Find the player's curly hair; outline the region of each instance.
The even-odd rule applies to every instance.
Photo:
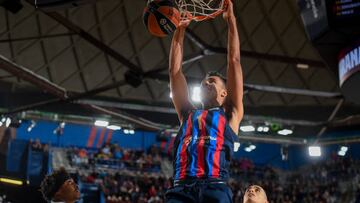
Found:
[[[41,183],[40,187],[40,191],[46,201],[49,201],[53,200],[54,197],[57,191],[58,191],[65,181],[66,181],[72,178],[70,176],[65,170],[66,169],[62,169],[58,170],[53,172],[53,173],[46,176]]]
[[[206,76],[207,77],[216,76],[220,78],[224,83],[225,85],[227,81],[226,77],[223,76],[220,72],[216,71],[211,71],[207,73]]]

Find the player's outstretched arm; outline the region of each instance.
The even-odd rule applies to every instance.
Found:
[[[243,107],[243,81],[242,68],[240,62],[240,43],[238,31],[237,29],[236,18],[233,11],[233,3],[229,0],[228,1],[228,6],[226,11],[224,12],[223,17],[228,25],[228,52],[227,59],[228,63],[227,72],[227,88],[228,92],[227,101],[227,106],[226,110],[231,114],[231,118],[229,122],[230,126],[234,131],[234,132],[238,133],[240,123],[243,117],[244,112]]]
[[[183,44],[186,27],[189,25],[190,21],[185,21],[180,24],[178,28],[174,33],[171,45],[169,60],[169,67],[170,87],[172,94],[172,100],[178,115],[180,122],[182,122],[183,118],[184,112],[188,111],[191,107],[191,104],[189,100],[188,89],[186,79],[182,71],[183,51]]]

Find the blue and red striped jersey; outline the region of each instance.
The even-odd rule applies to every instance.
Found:
[[[174,143],[173,153],[174,157],[174,180],[199,179],[212,179],[227,180],[229,177],[229,169],[231,158],[233,154],[234,142],[236,140],[237,136],[229,125],[223,109],[219,107],[205,110],[192,110],[185,116]]]

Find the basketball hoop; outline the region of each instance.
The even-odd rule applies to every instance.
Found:
[[[180,12],[181,16],[181,21],[188,20],[202,21],[205,20],[214,18],[223,12],[226,7],[227,3],[227,0],[175,0],[175,2]]]

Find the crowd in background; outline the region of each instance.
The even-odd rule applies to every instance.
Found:
[[[263,186],[267,193],[268,194],[269,202],[280,203],[325,203],[354,202],[353,197],[357,195],[355,191],[360,188],[360,162],[349,158],[345,158],[333,157],[333,158],[318,164],[309,166],[294,172],[289,172],[277,171],[270,167],[252,167],[243,177],[239,176],[235,177],[236,179],[230,182],[233,189],[235,202],[242,202],[243,190],[248,184],[257,184]]]
[[[82,181],[86,183],[94,183],[98,184],[104,193],[106,197],[106,203],[122,203],[143,202],[160,203],[164,201],[163,197],[167,188],[171,186],[171,181],[164,177],[159,174],[158,175],[142,173],[118,173],[120,172],[112,173],[100,173],[94,172],[88,175],[80,175]]]
[[[356,196],[356,188],[359,192],[360,186],[360,165],[359,161],[348,158],[342,158],[337,156],[333,156],[326,161],[291,172],[281,171],[268,166],[258,166],[248,159],[234,160],[231,165],[232,178],[229,182],[233,192],[234,202],[242,202],[244,191],[249,184],[257,184],[263,186],[268,195],[269,203],[326,203],[351,202],[348,198]],[[146,152],[134,150],[130,150],[122,149],[116,145],[106,145],[98,151],[94,153],[87,153],[79,149],[72,151],[76,152],[78,157],[89,157],[89,154],[95,158],[108,160],[113,159],[118,159],[132,163],[135,170],[130,173],[125,171],[113,172],[94,172],[81,175],[81,181],[88,183],[93,183],[98,184],[104,193],[108,203],[149,202],[164,202],[164,195],[167,188],[171,187],[172,183],[171,179],[165,178],[160,170],[154,173],[144,173],[143,169],[146,164],[159,163],[164,159],[159,148],[153,147]]]
[[[104,167],[121,170],[131,170],[153,172],[160,172],[161,159],[161,154],[159,149],[155,147],[150,147],[148,151],[146,152],[142,150],[131,150],[122,148],[116,144],[104,144],[100,149],[96,150],[91,150],[75,148],[68,149],[68,157],[73,165],[81,168],[90,169],[95,166],[100,168]]]

